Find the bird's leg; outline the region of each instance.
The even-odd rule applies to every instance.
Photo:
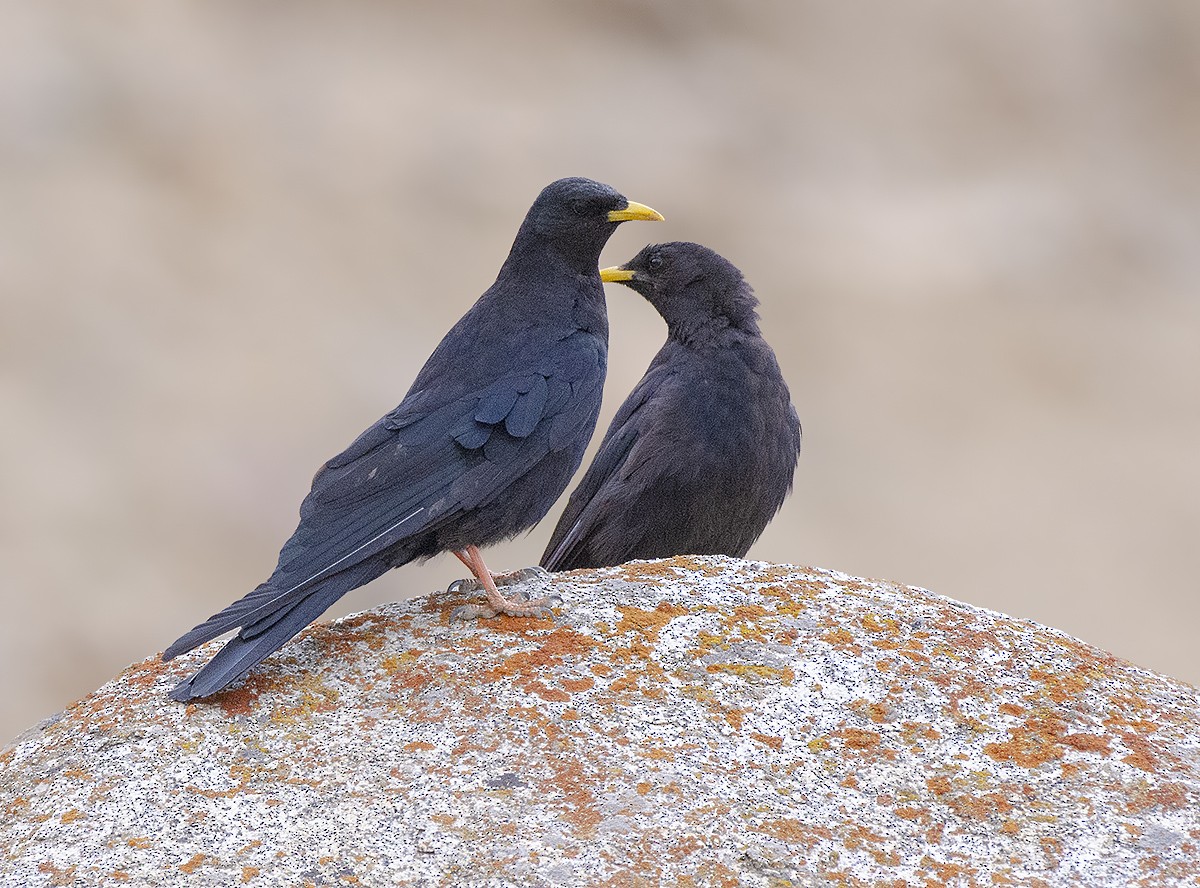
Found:
[[[513,601],[502,596],[498,590],[494,576],[484,562],[478,547],[471,545],[464,550],[454,552],[471,570],[476,579],[486,592],[488,606],[468,605],[456,609],[451,618],[491,617],[501,613],[517,616],[541,615],[557,602],[556,596],[548,596],[531,601]]]
[[[549,571],[536,565],[500,574],[490,573],[496,586],[517,585],[531,579],[541,579],[549,576]],[[480,581],[463,578],[452,582],[446,590],[453,593],[472,593],[484,588]],[[466,550],[451,550],[455,556],[474,573],[475,571],[470,557]],[[524,595],[523,591],[516,594]]]

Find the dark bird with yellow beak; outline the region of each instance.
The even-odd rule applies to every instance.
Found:
[[[400,565],[449,551],[463,562],[486,591],[489,612],[521,615],[542,611],[548,601],[512,601],[502,596],[478,549],[533,527],[545,514],[577,470],[596,423],[606,370],[608,322],[598,264],[602,249],[621,221],[663,219],[655,210],[630,201],[610,187],[584,178],[567,178],[548,185],[531,206],[495,282],[448,333],[423,366],[403,401],[320,469],[300,509],[300,524],[280,552],[277,568],[265,583],[177,640],[162,655],[167,661],[233,629],[239,630],[206,665],[169,692],[178,702],[206,697],[231,685],[311,622],[345,593]]]
[[[761,334],[755,309],[758,301],[739,270],[716,252],[691,242],[647,246],[630,263],[601,271],[602,280],[626,284],[647,299],[665,319],[669,336],[643,377],[616,414],[593,461],[562,514],[540,563],[552,571],[615,565],[631,560],[690,554],[745,555],[789,493],[801,443],[801,428],[774,353]]]

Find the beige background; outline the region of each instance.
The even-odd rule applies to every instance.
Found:
[[[396,403],[438,338],[492,280],[526,207],[544,184],[562,175],[591,175],[664,212],[666,224],[623,226],[603,258],[623,262],[648,240],[700,240],[730,257],[754,284],[806,431],[795,493],[751,555],[903,581],[1061,628],[1150,667],[1195,682],[1200,529],[1200,5],[1190,2],[677,3],[7,3],[0,14],[0,579],[0,738],[11,736],[149,654],[258,583],[269,571],[315,468]],[[629,290],[609,288],[613,346],[604,424],[662,340],[660,319]],[[441,587],[462,573],[453,558],[398,571],[347,597],[333,615]],[[535,561],[559,508],[539,529],[489,556],[498,570]]]

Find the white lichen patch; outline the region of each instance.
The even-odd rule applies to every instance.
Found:
[[[1061,633],[916,589],[827,571],[716,558],[681,558],[553,577],[551,587],[566,603],[554,620],[505,617],[471,624],[449,621],[461,598],[441,593],[311,628],[262,665],[245,683],[202,704],[183,707],[166,700],[165,690],[215,651],[214,644],[168,665],[146,660],[0,754],[0,885],[111,884],[744,885],[881,884],[1192,884],[1200,875],[1200,698],[1195,689],[1132,666]]]

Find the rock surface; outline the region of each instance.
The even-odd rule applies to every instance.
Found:
[[[243,685],[198,706],[168,702],[165,690],[214,651],[212,644],[172,664],[146,660],[0,752],[0,885],[653,885],[1195,884],[1200,874],[1200,694],[1191,686],[1142,670],[1056,631],[910,588],[826,571],[717,558],[680,558],[556,576],[551,586],[567,603],[554,620],[507,617],[475,624],[448,622],[459,596],[436,594],[311,628],[264,664]]]

